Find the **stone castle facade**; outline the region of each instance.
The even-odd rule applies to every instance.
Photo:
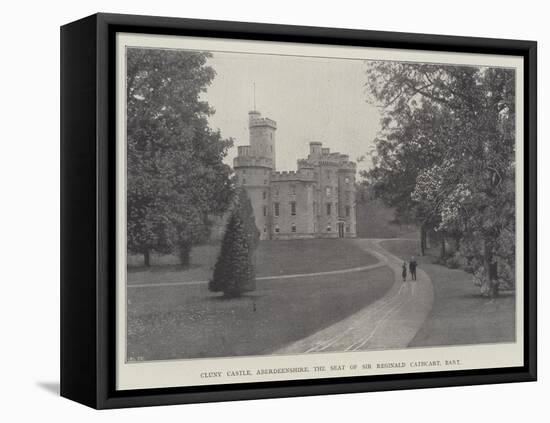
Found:
[[[285,171],[281,172],[276,170],[276,144],[275,137],[277,126],[276,122],[261,115],[258,111],[250,111],[249,116],[249,145],[238,147],[238,156],[233,160],[237,183],[246,189],[252,203],[256,224],[263,240],[278,239],[323,238],[347,238],[356,236],[356,210],[355,187],[356,163],[349,161],[348,155],[330,151],[318,142],[311,142],[308,157],[297,161],[297,171]]]

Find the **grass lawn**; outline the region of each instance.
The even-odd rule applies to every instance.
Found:
[[[418,235],[418,228],[413,225],[399,224],[395,224],[395,210],[384,205],[380,199],[370,198],[363,200],[359,198],[356,205],[356,222],[357,236],[361,238],[406,238],[412,235]]]
[[[419,267],[429,275],[433,283],[435,297],[432,312],[409,346],[414,347],[429,346],[462,345],[486,343],[511,342],[515,341],[515,294],[502,294],[499,298],[492,300],[480,296],[479,288],[473,285],[471,275],[461,270],[454,270],[433,263],[434,256],[430,255],[431,251],[424,257],[420,256],[418,241],[395,241],[383,241],[382,246],[395,255],[407,260],[414,255],[419,263]]]
[[[128,355],[131,360],[151,360],[267,354],[289,343],[299,340],[352,314],[384,295],[394,283],[394,275],[388,267],[382,267],[369,270],[330,276],[258,281],[256,291],[244,297],[235,299],[224,299],[209,292],[206,284],[163,287],[134,288],[128,290]],[[297,258],[283,268],[293,272],[312,269]],[[273,264],[269,271],[276,272],[283,263],[282,247],[270,247],[272,251],[278,251],[278,264]],[[313,256],[306,252],[305,257]]]
[[[355,246],[352,241],[345,239],[310,239],[306,240],[272,241],[261,241],[257,251],[257,277],[291,274],[297,274],[335,270],[364,266],[376,263],[377,259]],[[179,282],[203,280],[210,279],[219,251],[219,244],[211,244],[194,247],[191,254],[191,266],[186,268],[176,265],[153,266],[149,268],[139,267],[128,267],[128,284],[137,284],[161,282]]]

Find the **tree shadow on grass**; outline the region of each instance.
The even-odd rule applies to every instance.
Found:
[[[162,265],[140,266],[127,266],[128,273],[135,273],[144,272],[157,273],[180,272],[187,271],[198,268],[203,268],[204,266],[197,264],[184,265],[178,264],[162,264]]]
[[[266,296],[265,294],[250,293],[248,294],[244,294],[240,296],[236,297],[227,297],[222,294],[216,295],[214,294],[204,298],[206,301],[221,302],[238,302],[251,301],[258,300]]]
[[[461,295],[457,296],[457,298],[463,299],[476,300],[485,301],[490,300],[492,299],[479,293],[468,293]],[[508,292],[503,292],[498,295],[494,300],[496,300],[508,298],[513,298],[516,294],[512,291],[506,291]]]

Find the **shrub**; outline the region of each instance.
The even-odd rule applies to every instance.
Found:
[[[239,296],[246,292],[255,291],[254,253],[259,241],[259,233],[256,227],[250,201],[245,190],[241,189],[227,224],[218,259],[215,265],[212,280],[209,281],[209,290],[213,292],[223,292],[226,297],[234,297]]]
[[[465,269],[467,265],[466,259],[465,259],[458,251],[453,254],[447,257],[446,260],[446,266],[452,269]]]

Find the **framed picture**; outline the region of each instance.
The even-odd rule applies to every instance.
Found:
[[[119,15],[97,14],[61,27],[61,244],[61,395],[96,408],[105,408],[526,381],[536,380],[536,42]]]

